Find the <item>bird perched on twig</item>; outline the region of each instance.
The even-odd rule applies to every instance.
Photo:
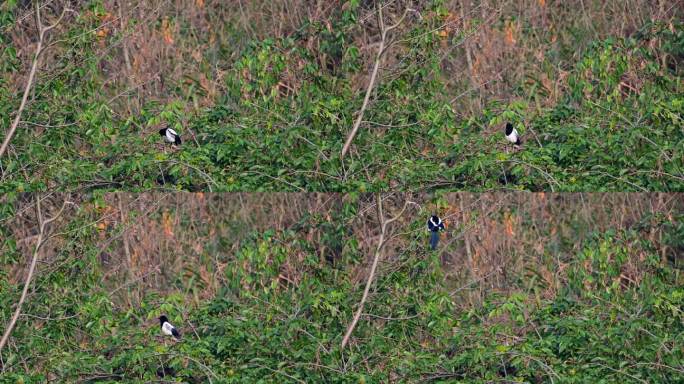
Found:
[[[505,131],[505,135],[507,140],[511,143],[517,146],[521,146],[521,142],[520,137],[517,131],[510,122],[506,124]]]
[[[444,230],[445,226],[442,220],[437,215],[432,215],[427,222],[427,230],[431,233],[430,242],[431,250],[435,250],[439,241],[439,232]]]
[[[163,315],[159,317],[159,318],[161,330],[163,334],[169,336],[173,336],[176,340],[180,340],[180,334],[178,330],[173,325],[168,322],[168,318],[164,315]]]
[[[179,146],[181,145],[181,138],[179,134],[174,130],[170,128],[167,127],[159,130],[159,134],[163,137],[165,141],[174,145]]]

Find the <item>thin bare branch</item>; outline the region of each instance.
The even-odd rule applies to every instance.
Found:
[[[349,325],[341,343],[341,349],[344,349],[347,344],[356,325],[363,312],[364,306],[374,279],[377,267],[380,257],[382,249],[385,243],[385,239],[388,225],[402,216],[409,204],[415,204],[412,202],[407,200],[399,214],[385,221],[382,206],[382,199],[379,193],[376,196],[376,205],[378,213],[378,220],[381,225],[381,234],[375,251],[373,260],[361,301],[360,301],[355,315],[352,321]]]
[[[378,6],[378,15],[381,32],[381,39],[370,79],[362,105],[352,129],[346,140],[341,153],[341,158],[343,159],[348,151],[354,138],[357,133],[368,105],[369,100],[374,87],[380,64],[381,63],[386,44],[388,32],[398,27],[402,23],[406,16],[409,9],[406,9],[398,22],[388,27],[385,27],[383,19],[382,6]]]
[[[23,290],[17,305],[13,316],[6,328],[0,341],[0,353],[8,340],[11,333],[21,313],[21,309],[27,295],[29,287],[33,277],[39,256],[39,251],[44,242],[46,226],[60,216],[64,210],[67,204],[71,204],[71,202],[65,200],[57,213],[47,220],[43,220],[41,204],[41,198],[40,194],[36,194],[36,210],[39,227],[39,232],[28,273],[25,281]]]
[[[10,128],[6,134],[2,144],[0,147],[0,158],[3,156],[14,134],[19,123],[29,95],[31,88],[33,84],[39,61],[39,57],[43,51],[43,45],[45,38],[45,34],[59,24],[62,20],[68,9],[68,7],[64,7],[60,16],[56,22],[47,27],[43,27],[40,16],[40,7],[38,2],[36,2],[36,22],[38,29],[38,33],[39,37],[28,79],[24,91],[20,105],[16,113],[16,115]]]

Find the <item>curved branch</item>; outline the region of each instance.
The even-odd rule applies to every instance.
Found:
[[[13,316],[10,322],[6,328],[0,341],[0,353],[6,343],[15,325],[17,320],[20,315],[22,306],[26,298],[29,287],[34,274],[36,265],[38,260],[38,254],[41,246],[43,245],[45,236],[45,229],[48,224],[55,220],[61,215],[67,204],[72,204],[65,200],[60,209],[54,216],[46,220],[43,220],[41,206],[41,198],[39,194],[36,194],[36,209],[39,226],[39,232],[28,273],[24,285],[22,293],[18,302]]]
[[[362,314],[364,306],[374,279],[382,248],[385,243],[385,238],[388,225],[402,216],[409,204],[414,203],[410,201],[405,201],[403,208],[397,215],[387,220],[383,219],[382,200],[380,194],[376,195],[378,215],[378,220],[381,224],[381,232],[379,241],[374,254],[374,257],[371,268],[362,297],[354,317],[352,321],[348,327],[341,344],[341,349],[345,348],[358,321]]]
[[[388,27],[385,27],[383,19],[382,6],[378,6],[378,13],[379,21],[381,32],[381,39],[371,76],[362,105],[352,129],[346,140],[341,153],[341,158],[343,159],[348,151],[363,119],[364,113],[368,105],[369,100],[374,87],[378,71],[385,48],[388,32],[398,27],[403,21],[406,16],[409,9],[406,9],[400,19],[397,23]]]
[[[68,8],[65,6],[60,16],[56,22],[46,27],[43,27],[40,18],[40,7],[38,2],[36,2],[36,25],[37,23],[39,37],[37,46],[35,51],[29,76],[24,91],[20,105],[16,113],[15,118],[0,147],[0,158],[3,156],[14,134],[19,123],[29,95],[31,88],[33,84],[38,65],[40,55],[43,51],[43,46],[45,34],[59,24],[65,15]]]

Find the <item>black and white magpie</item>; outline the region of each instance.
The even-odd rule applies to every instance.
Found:
[[[179,134],[174,130],[170,128],[167,127],[159,130],[159,134],[163,137],[166,142],[176,145],[181,145],[181,138]]]
[[[506,139],[513,144],[517,146],[521,146],[521,141],[519,135],[517,131],[510,122],[506,124],[505,131]]]
[[[180,339],[180,334],[178,330],[171,324],[168,322],[168,318],[164,315],[163,315],[159,317],[159,318],[161,330],[164,335],[171,336],[178,340]]]
[[[442,220],[436,215],[432,215],[427,222],[427,230],[431,233],[430,242],[431,250],[435,250],[439,241],[439,232],[445,229],[445,226]]]

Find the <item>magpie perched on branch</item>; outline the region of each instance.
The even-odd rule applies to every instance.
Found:
[[[510,122],[506,124],[505,131],[506,139],[511,143],[517,146],[521,146],[521,141],[519,135],[517,131]]]
[[[180,136],[176,131],[172,129],[167,127],[159,130],[159,134],[163,137],[165,141],[172,144],[177,146],[181,145],[181,138]]]
[[[159,318],[161,330],[163,334],[169,336],[173,336],[176,340],[180,340],[180,336],[181,337],[179,332],[173,325],[168,322],[168,318],[164,315],[163,315],[159,317]]]
[[[439,241],[439,232],[444,230],[445,226],[442,220],[437,215],[432,215],[427,222],[427,230],[431,233],[430,242],[431,250],[435,250]]]

